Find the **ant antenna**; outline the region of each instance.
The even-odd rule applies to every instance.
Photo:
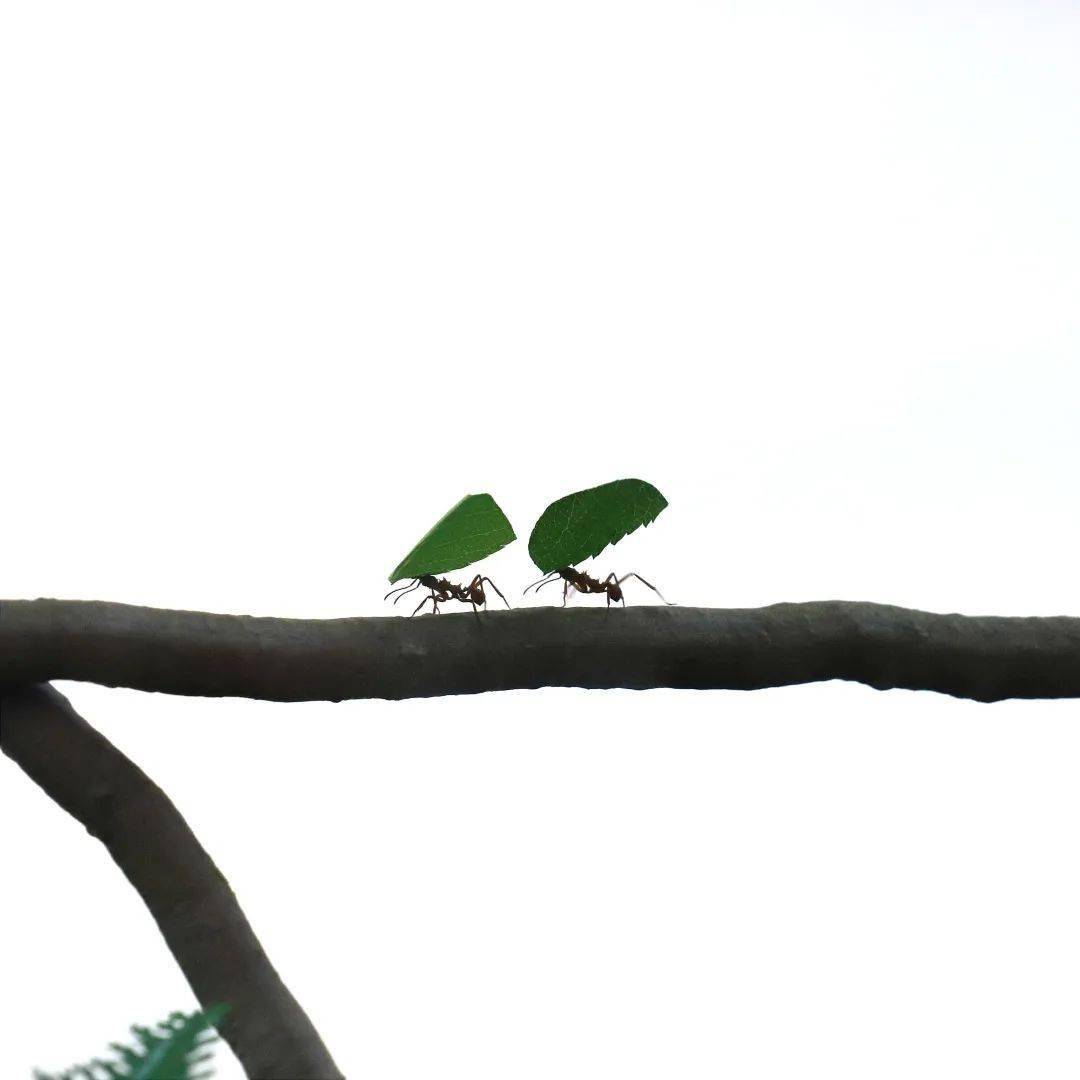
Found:
[[[418,579],[411,579],[413,580],[403,586],[393,588],[383,597],[384,601],[396,592],[404,592],[411,588]]]
[[[549,583],[554,580],[559,576],[559,572],[557,570],[543,576],[539,581],[527,586],[522,595],[524,595],[531,589],[535,587],[538,591],[544,584]]]
[[[393,602],[394,605],[405,595],[420,587],[419,578],[414,583],[400,592]]]

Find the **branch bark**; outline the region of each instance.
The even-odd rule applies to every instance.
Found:
[[[875,688],[925,689],[980,701],[1080,696],[1080,617],[963,617],[868,603],[829,601],[745,609],[668,608],[584,609],[534,608],[406,619],[401,617],[306,620],[248,617],[153,609],[98,602],[36,600],[3,602],[0,623],[0,686],[64,679],[187,695],[238,696],[282,701],[420,697],[539,687],[753,689],[833,679],[855,680]]]
[[[227,1001],[233,1009],[219,1029],[250,1077],[280,1080],[342,1077],[312,1024],[275,971],[245,917],[229,885],[164,792],[133,763],[75,712],[67,699],[50,686],[34,685],[7,692],[0,700],[3,724],[0,747],[54,800],[102,842],[149,909],[202,1006]]]

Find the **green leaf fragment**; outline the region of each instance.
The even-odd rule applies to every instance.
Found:
[[[538,568],[544,573],[571,566],[597,555],[606,547],[615,543],[638,528],[652,522],[669,503],[652,484],[636,479],[622,479],[568,495],[551,504],[537,521],[529,540],[529,554]]]
[[[441,574],[469,565],[494,553],[517,538],[505,514],[489,493],[466,496],[441,518],[404,558],[388,578],[392,584],[400,580],[416,578],[429,574]]]
[[[188,1016],[171,1017],[171,1023],[162,1026],[163,1030],[169,1032],[168,1037],[154,1044],[144,1044],[148,1052],[145,1061],[133,1075],[132,1080],[157,1080],[172,1077],[194,1077],[192,1066],[203,1063],[206,1058],[200,1053],[214,1034],[210,1029],[222,1020],[229,1007],[224,1005],[214,1005],[205,1011]]]
[[[216,1037],[213,1027],[220,1023],[229,1010],[228,1005],[220,1004],[190,1015],[175,1013],[155,1028],[136,1025],[131,1029],[139,1044],[137,1049],[117,1043],[110,1044],[121,1061],[107,1062],[97,1058],[88,1066],[79,1066],[55,1076],[35,1071],[35,1080],[141,1080],[196,1080],[211,1075],[204,1070],[196,1073],[195,1068],[208,1060],[209,1045]]]

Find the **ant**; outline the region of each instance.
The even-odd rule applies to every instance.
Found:
[[[602,581],[592,578],[586,573],[571,567],[564,567],[553,572],[527,588],[522,595],[535,586],[537,592],[545,585],[561,578],[564,582],[563,599],[562,606],[566,606],[568,592],[571,587],[581,593],[605,593],[607,598],[607,607],[610,608],[612,602],[621,603],[625,608],[625,599],[622,588],[622,583],[632,576],[656,593],[666,605],[675,606],[664,598],[657,588],[636,573],[629,573],[618,579],[613,572]]]
[[[433,605],[433,614],[439,614],[439,604],[451,599],[471,603],[475,614],[479,606],[486,607],[487,601],[483,585],[486,581],[504,601],[509,609],[509,604],[505,597],[490,578],[477,574],[467,586],[456,585],[444,578],[438,578],[433,575],[424,575],[415,579],[408,585],[393,589],[384,596],[384,601],[396,592],[399,594],[394,601],[394,605],[405,594],[421,587],[431,589],[430,594],[423,599],[410,617],[415,616],[430,600]]]

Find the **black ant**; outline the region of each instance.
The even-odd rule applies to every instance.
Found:
[[[568,592],[571,587],[581,593],[605,593],[607,598],[607,607],[610,608],[612,602],[626,604],[621,584],[632,576],[656,593],[665,604],[672,606],[653,585],[636,573],[629,573],[618,579],[613,572],[602,581],[592,578],[586,573],[571,567],[565,567],[552,572],[537,582],[527,587],[523,594],[535,587],[537,591],[545,585],[561,578],[564,582],[563,601],[562,606],[566,606]]]
[[[394,605],[405,594],[421,587],[431,589],[430,594],[424,598],[411,615],[415,616],[430,600],[433,605],[433,614],[439,614],[439,604],[452,599],[472,604],[475,614],[479,606],[486,608],[487,601],[483,585],[486,581],[504,601],[509,609],[509,604],[505,597],[490,578],[477,574],[467,586],[456,585],[444,578],[438,578],[432,575],[423,575],[405,586],[393,589],[384,596],[384,601],[396,592],[399,594],[394,601]]]

